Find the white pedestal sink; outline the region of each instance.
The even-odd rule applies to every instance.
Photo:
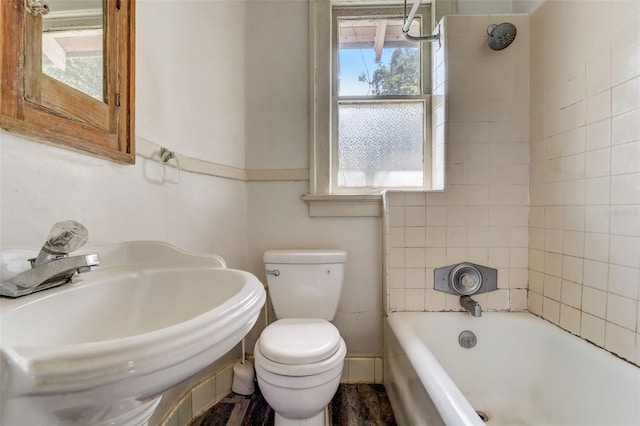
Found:
[[[80,251],[98,253],[102,260],[101,266],[83,275],[81,281],[15,299],[0,299],[1,410],[0,425],[145,425],[160,400],[159,394],[208,366],[234,347],[255,324],[266,297],[263,285],[251,273],[227,268],[219,256],[189,253],[161,242],[130,242],[117,245]],[[37,253],[23,250],[2,250],[2,279],[7,279],[18,263]]]

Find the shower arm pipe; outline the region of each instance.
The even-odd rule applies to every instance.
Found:
[[[403,35],[406,40],[416,42],[430,42],[439,41],[439,33],[434,35],[422,36],[413,36],[408,33],[411,25],[419,7],[420,7],[421,0],[415,0],[408,17],[406,16],[406,12],[407,0],[404,0],[405,12],[405,21],[402,30]]]

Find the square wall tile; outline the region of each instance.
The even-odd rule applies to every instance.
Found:
[[[425,248],[419,248],[409,247],[404,250],[404,266],[411,268],[424,268],[426,265],[426,259]]]
[[[404,207],[394,206],[389,206],[389,227],[405,227],[404,215],[405,217]]]
[[[608,262],[609,258],[609,241],[610,237],[608,233],[594,233],[586,232],[584,240],[584,258],[604,262]]]
[[[554,253],[547,251],[544,256],[544,270],[545,274],[557,277],[561,277],[562,273],[562,257],[560,254]]]
[[[389,230],[389,234],[388,243],[389,247],[405,247],[405,228],[401,227],[391,227]]]
[[[446,305],[445,297],[445,293],[432,289],[426,289],[425,294],[425,311],[440,311],[445,309]]]
[[[608,233],[610,228],[610,212],[611,208],[608,206],[589,206],[585,207],[585,231],[589,232]]]
[[[624,144],[637,141],[638,139],[640,116],[640,108],[626,113],[613,117],[611,124],[611,144],[616,145]]]
[[[583,312],[581,320],[581,337],[592,342],[597,345],[603,347],[605,342],[604,338],[605,334],[605,322],[603,319],[589,315],[588,313]]]
[[[636,333],[612,323],[607,322],[605,328],[605,348],[623,358],[631,361],[635,359],[635,352],[636,348],[635,341]]]
[[[606,320],[620,326],[635,332],[635,330],[637,319],[637,300],[629,299],[613,294],[609,294],[607,300],[607,313]]]
[[[573,334],[580,335],[581,317],[581,312],[577,309],[564,304],[562,303],[560,313],[560,326],[564,329]]]
[[[388,202],[389,206],[404,206],[405,202],[405,192],[389,191],[388,194]]]
[[[544,286],[544,274],[536,271],[530,270],[529,273],[529,280],[528,287],[529,291],[536,292],[542,294]]]
[[[425,289],[405,289],[405,310],[410,311],[425,311]]]
[[[384,365],[383,358],[379,357],[375,357],[377,358],[374,358],[374,377],[375,383],[384,383]]]
[[[544,280],[544,291],[543,293],[545,297],[556,301],[561,301],[561,279],[553,276],[545,275]]]
[[[375,383],[375,358],[360,358],[352,357],[345,360],[349,363],[348,370],[348,382],[353,383]]]
[[[425,289],[426,283],[426,279],[425,274],[426,268],[407,268],[403,269],[405,278],[404,285],[404,289]]]
[[[560,303],[555,300],[545,297],[543,301],[543,317],[549,321],[555,324],[559,325],[560,319]]]
[[[487,299],[486,308],[484,309],[491,310],[509,310],[509,290],[503,289],[499,289],[497,290],[485,293]]]
[[[447,265],[446,254],[446,248],[442,247],[438,248],[425,248],[425,262],[427,267],[434,268],[442,267]]]
[[[639,286],[638,282],[639,278],[639,269],[616,265],[611,264],[609,270],[609,277],[608,292],[635,300],[638,300]]]
[[[178,415],[178,420],[180,425],[185,425],[189,423],[193,417],[192,406],[192,396],[189,392],[186,397],[182,399],[179,403],[177,411]]]
[[[579,257],[567,256],[563,256],[562,277],[567,280],[572,281],[576,283],[583,283],[583,277],[584,259]]]
[[[605,291],[596,289],[586,286],[584,286],[582,290],[582,300],[581,305],[583,312],[598,318],[605,319],[607,306],[607,294]]]
[[[612,96],[611,107],[612,115],[616,115],[640,108],[640,76],[612,88]]]
[[[618,235],[640,236],[640,205],[628,205],[624,206],[612,206],[610,209],[610,225],[611,233]]]
[[[214,376],[201,383],[192,390],[192,411],[193,415],[198,415],[202,412],[210,407],[217,401],[216,394],[216,377]]]
[[[392,311],[400,311],[404,309],[405,302],[404,297],[404,292],[405,292],[404,288],[393,288],[389,290],[389,309]]]
[[[640,173],[634,173],[630,174],[611,176],[611,204],[640,204]]]
[[[233,373],[232,366],[229,366],[216,374],[216,379],[215,383],[216,389],[216,400],[219,400],[231,392],[233,377]]]
[[[405,192],[404,195],[405,205],[410,206],[424,206],[425,204],[425,193],[423,192]]]
[[[637,141],[615,146],[611,148],[611,173],[615,174],[636,173],[640,173],[640,126],[639,124],[638,133],[638,137],[639,141]]]
[[[628,236],[611,235],[610,240],[610,260],[612,264],[627,266],[636,268],[640,266],[640,237]]]
[[[178,410],[173,410],[169,416],[165,421],[161,423],[161,426],[181,426],[178,413]]]
[[[569,281],[562,281],[561,298],[561,302],[564,304],[574,308],[580,309],[582,304],[582,294],[583,286],[577,283]]]
[[[606,291],[608,287],[609,277],[609,264],[605,262],[600,262],[588,260],[584,260],[584,264],[583,283],[588,286]]]
[[[426,212],[425,207],[421,206],[408,206],[404,208],[405,212],[405,219],[404,226],[409,227],[413,227],[415,226],[420,227],[424,227],[426,224]]]
[[[392,268],[403,268],[405,265],[405,248],[389,248],[389,266]]]
[[[426,237],[426,228],[422,227],[411,227],[407,228],[404,228],[404,238],[403,236],[404,243],[404,247],[425,247]]]
[[[610,173],[611,160],[610,159],[611,151],[609,147],[587,152],[586,156],[585,173],[586,177],[597,177],[608,176]]]
[[[392,268],[389,273],[389,285],[391,289],[403,289],[405,284],[405,268]]]
[[[510,292],[510,311],[526,311],[528,307],[527,304],[527,289],[512,289]]]

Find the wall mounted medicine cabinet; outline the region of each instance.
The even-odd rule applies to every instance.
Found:
[[[1,83],[0,124],[2,128],[42,142],[55,144],[119,162],[135,163],[134,132],[134,79],[135,0],[2,0],[0,8],[0,69]]]

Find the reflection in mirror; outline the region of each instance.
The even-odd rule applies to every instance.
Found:
[[[0,87],[0,127],[39,141],[56,144],[120,162],[131,164],[135,162],[134,117],[135,85],[135,0],[0,0]],[[93,69],[85,65],[89,72],[64,77],[55,73],[73,69],[76,57],[94,58]],[[43,61],[48,64],[50,72],[43,70]],[[93,36],[94,42],[87,41],[87,34]],[[94,83],[84,85],[91,76]]]
[[[42,72],[96,99],[104,102],[105,98],[104,89],[104,42],[103,29],[104,25],[103,0],[47,0],[49,13],[43,16],[42,35]]]

